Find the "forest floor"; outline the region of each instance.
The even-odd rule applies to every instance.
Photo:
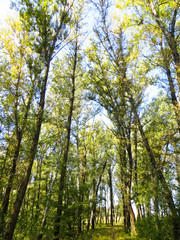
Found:
[[[82,233],[82,235],[77,239],[80,240],[124,240],[122,239],[129,240],[136,240],[141,239],[143,238],[132,237],[128,234],[124,232],[123,227],[122,225],[114,225],[114,226],[102,224],[102,225],[97,226],[96,229],[92,230],[91,230],[88,232]]]

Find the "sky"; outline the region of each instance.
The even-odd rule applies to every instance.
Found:
[[[0,22],[2,23],[4,18],[10,11],[10,0],[0,0]]]

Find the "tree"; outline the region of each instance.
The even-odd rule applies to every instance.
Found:
[[[95,30],[99,43],[98,41],[97,45],[94,41],[92,49],[88,50],[89,59],[94,64],[90,70],[90,78],[92,83],[92,87],[90,97],[91,98],[103,106],[108,112],[109,116],[115,127],[116,136],[121,140],[121,150],[120,155],[122,178],[121,180],[125,186],[122,188],[124,203],[124,224],[127,231],[130,229],[130,214],[132,213],[131,208],[131,194],[132,172],[133,161],[132,154],[131,138],[132,110],[127,97],[126,91],[126,87],[124,84],[126,72],[126,59],[129,54],[124,54],[123,35],[121,29],[117,29],[120,31],[113,34],[108,23],[108,13],[109,3],[107,2],[100,2],[96,6],[100,12],[101,26]]]
[[[2,30],[2,35],[1,33],[4,54],[8,55],[9,63],[9,68],[8,75],[4,75],[4,78],[2,78],[2,88],[5,93],[4,98],[8,98],[9,100],[8,104],[2,101],[4,116],[10,119],[11,125],[11,130],[9,138],[11,139],[9,143],[7,140],[7,145],[8,145],[6,150],[7,154],[2,171],[6,169],[6,163],[9,157],[12,157],[12,165],[2,204],[1,217],[1,231],[5,228],[4,219],[7,213],[8,209],[10,195],[12,190],[13,184],[14,179],[21,149],[21,143],[24,136],[27,130],[27,126],[29,122],[29,113],[34,96],[37,89],[37,83],[36,79],[38,74],[37,67],[42,67],[36,61],[38,60],[34,58],[34,63],[32,63],[32,57],[33,51],[32,51],[28,42],[29,40],[27,32],[23,29],[20,20],[8,19],[8,23],[9,25],[7,29]],[[4,137],[6,130],[6,125],[4,125]],[[13,45],[9,44],[14,41]]]
[[[58,201],[57,214],[55,222],[55,229],[54,236],[55,234],[55,239],[59,239],[60,226],[60,222],[63,208],[63,194],[65,183],[66,174],[69,148],[71,129],[71,124],[73,113],[74,102],[75,94],[75,88],[76,72],[77,64],[79,59],[78,58],[78,54],[79,46],[78,42],[79,26],[79,22],[78,19],[76,23],[75,21],[76,26],[75,33],[75,41],[71,42],[73,43],[72,48],[73,48],[72,57],[72,61],[70,65],[72,64],[72,69],[70,74],[71,84],[70,103],[67,125],[66,134],[66,138],[65,142],[63,160],[61,166],[61,174],[59,184],[59,190]]]
[[[33,133],[30,151],[27,157],[29,162],[24,175],[22,179],[20,187],[18,191],[17,197],[15,202],[13,208],[7,228],[5,232],[5,239],[12,239],[13,234],[22,203],[24,198],[29,180],[31,173],[31,171],[36,153],[43,117],[45,98],[46,89],[49,72],[50,64],[55,50],[58,49],[64,36],[62,35],[65,25],[68,21],[68,17],[71,6],[66,3],[58,6],[55,4],[51,10],[49,7],[50,2],[45,1],[41,6],[40,2],[36,3],[22,1],[20,7],[20,14],[23,25],[27,30],[31,36],[31,39],[35,41],[34,48],[36,52],[40,55],[40,58],[44,65],[43,74],[42,78],[39,74],[40,82],[40,89],[38,107],[36,121]],[[52,10],[55,17],[56,15],[57,20],[52,19]],[[61,8],[60,15],[59,14],[59,7]]]
[[[179,13],[179,1],[174,0],[174,1],[168,2],[156,1],[149,1],[149,0],[145,2],[141,1],[128,1],[130,2],[125,1],[118,5],[122,10],[122,8],[129,9],[129,8],[133,9],[133,22],[129,18],[129,16],[127,21],[129,26],[136,26],[140,33],[139,36],[135,33],[136,37],[138,37],[139,41],[143,41],[148,42],[151,49],[150,53],[151,61],[153,60],[152,54],[157,57],[155,53],[158,53],[158,60],[154,63],[155,67],[160,66],[166,73],[171,94],[173,108],[176,114],[176,118],[179,130],[180,122],[180,117],[179,112],[180,105],[179,101],[180,95],[179,96],[180,91],[179,78],[180,80],[179,71],[179,64],[180,60],[178,38],[179,40],[179,19],[178,21]],[[177,84],[178,88],[175,88]],[[136,14],[135,16],[134,11]]]
[[[174,228],[174,238],[177,238],[178,234],[177,221],[177,211],[173,199],[171,191],[161,170],[158,169],[156,160],[153,152],[149,144],[149,142],[143,129],[137,110],[141,96],[143,88],[138,88],[137,83],[131,82],[132,77],[131,75],[132,71],[129,72],[127,71],[129,66],[133,67],[133,62],[137,59],[131,54],[132,50],[128,52],[125,48],[123,44],[122,37],[122,31],[119,30],[119,38],[117,38],[113,35],[110,35],[110,31],[108,29],[107,20],[106,22],[107,15],[108,3],[100,2],[98,8],[100,9],[102,22],[102,27],[98,30],[96,32],[100,42],[99,46],[102,46],[102,49],[104,49],[106,54],[114,65],[119,82],[121,89],[119,92],[124,93],[124,99],[129,97],[128,103],[132,104],[130,113],[133,112],[137,124],[145,147],[149,156],[150,161],[152,165],[152,168],[156,173],[164,189],[164,194],[172,213],[174,216],[173,222]],[[108,69],[104,67],[105,65],[102,59],[100,59],[99,54],[98,48],[96,46],[95,50],[96,54],[89,54],[91,61],[99,64],[99,68],[102,75],[95,75],[96,89],[98,89],[98,97],[96,97],[99,101],[99,96],[101,96],[100,101],[101,105],[102,98],[104,106],[108,102],[107,107],[107,111],[111,105],[112,109],[111,112],[114,113],[114,108],[117,104],[117,101],[113,103],[116,98],[114,97],[115,93],[110,91],[113,81],[111,79],[111,87],[109,83],[107,89],[106,94],[103,96],[103,92],[105,92],[105,88],[98,88],[97,82],[101,86],[99,83],[104,83],[108,75],[110,67],[108,65]],[[131,148],[128,148],[128,144],[126,143],[127,148],[127,152],[129,156],[130,164],[130,171],[132,171],[131,154]],[[119,40],[117,45],[113,42],[117,39]],[[130,221],[128,219],[131,217],[127,217],[127,227]],[[130,65],[131,62],[127,60],[132,58],[132,64]],[[95,72],[95,70],[91,70],[91,74]],[[107,101],[107,96],[109,96],[109,100]],[[96,80],[97,78],[101,79],[98,81]],[[113,102],[110,106],[109,102]],[[117,118],[117,111],[115,117]],[[125,170],[127,167],[125,164]],[[105,74],[105,69],[107,70]],[[102,96],[105,98],[103,100]],[[136,98],[136,103],[134,102]],[[117,53],[117,49],[119,50]],[[134,84],[134,88],[132,87]],[[125,157],[125,151],[124,154]]]
[[[1,177],[0,186],[1,238],[6,239],[49,239],[76,239],[83,238],[84,232],[95,228],[100,223],[112,224],[114,238],[117,225],[114,229],[114,221],[124,219],[124,229],[127,235],[136,233],[139,238],[162,239],[166,238],[179,239],[179,185],[179,78],[179,1],[164,2],[160,0],[134,1],[124,0],[116,3],[108,0],[90,1],[87,5],[82,1],[36,0],[19,0],[11,3],[20,15],[16,20],[9,19],[6,27],[1,29],[0,60],[1,80],[0,89],[0,138],[1,144],[0,149]],[[91,29],[91,15],[95,15],[96,21],[90,40],[89,33],[85,36],[85,31]],[[158,93],[153,93],[154,99],[148,92],[153,87]],[[135,204],[137,211],[137,219],[135,218],[134,209]]]

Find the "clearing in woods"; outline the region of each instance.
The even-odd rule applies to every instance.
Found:
[[[95,230],[90,230],[89,232],[85,232],[77,239],[80,240],[124,240],[122,239],[129,240],[136,240],[140,239],[142,240],[142,238],[132,237],[124,232],[123,227],[122,225],[114,225],[114,226],[102,224],[102,225],[97,226]]]

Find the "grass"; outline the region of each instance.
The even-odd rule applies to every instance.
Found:
[[[110,225],[101,224],[96,227],[96,229],[92,230],[91,230],[88,232],[83,232],[82,235],[76,240],[124,240],[122,239],[129,240],[136,240],[141,239],[136,237],[131,237],[130,235],[124,232],[123,227],[122,225],[114,225],[113,227]]]

